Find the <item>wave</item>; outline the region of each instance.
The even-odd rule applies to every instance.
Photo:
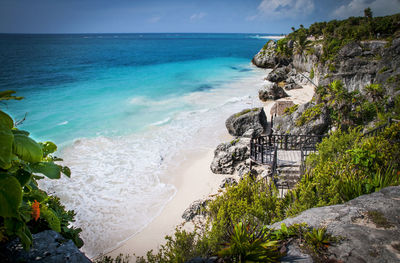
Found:
[[[41,180],[41,186],[56,193],[68,209],[73,209],[77,212],[75,225],[84,229],[81,235],[85,243],[82,249],[90,258],[111,250],[125,240],[138,233],[152,221],[175,195],[177,190],[168,177],[167,170],[181,164],[182,160],[177,161],[177,156],[185,151],[195,151],[200,148],[214,148],[219,142],[220,135],[226,134],[225,121],[231,114],[242,110],[257,101],[257,87],[262,85],[263,71],[256,71],[251,77],[242,79],[236,82],[228,82],[217,89],[213,89],[208,92],[194,92],[177,97],[160,100],[146,97],[135,97],[128,100],[130,104],[165,109],[173,108],[178,104],[192,105],[189,109],[182,108],[178,111],[171,112],[171,116],[152,123],[153,127],[128,135],[112,137],[100,136],[93,138],[81,138],[62,148],[60,155],[65,160],[63,164],[69,166],[72,172],[72,178],[62,178],[56,182]]]
[[[268,35],[263,36],[257,35],[253,36],[250,36],[250,38],[265,39],[269,39],[278,40],[283,38],[287,36]]]
[[[56,125],[60,126],[65,125],[69,123],[68,121],[64,121],[64,122],[59,123]]]

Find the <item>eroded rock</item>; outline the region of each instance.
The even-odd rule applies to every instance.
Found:
[[[223,143],[219,144],[214,152],[214,158],[212,162],[210,167],[212,171],[217,174],[231,174],[235,171],[235,167],[241,162],[249,158],[249,148],[248,150],[249,143],[249,139],[240,138],[242,139],[237,139],[227,143]]]
[[[6,253],[9,258],[1,258],[2,262],[29,262],[52,263],[63,263],[67,262],[74,263],[89,263],[91,262],[75,245],[72,240],[67,240],[58,233],[51,230],[47,230],[33,235],[33,246],[28,252],[24,249],[18,239],[11,242],[5,247]]]
[[[278,84],[274,83],[268,83],[258,91],[259,95],[259,99],[262,101],[275,100],[286,97],[288,97],[288,95],[283,89],[283,88],[278,86]]]
[[[249,130],[252,129],[254,135],[258,135],[263,132],[267,124],[267,119],[263,108],[254,108],[252,109],[247,109],[235,114],[234,114],[227,119],[225,124],[228,131],[232,136],[241,136]]]
[[[393,247],[394,244],[400,244],[400,222],[399,218],[400,210],[400,186],[388,187],[376,193],[361,196],[344,204],[308,209],[296,217],[286,219],[280,222],[275,223],[271,227],[278,229],[283,222],[288,226],[298,223],[306,223],[310,226],[315,228],[326,227],[327,232],[335,236],[343,237],[342,241],[328,248],[327,253],[330,258],[344,262],[370,262],[374,263],[395,262],[399,262],[400,256],[400,252]],[[387,221],[387,226],[380,226],[382,220],[377,221],[371,214],[378,214]]]

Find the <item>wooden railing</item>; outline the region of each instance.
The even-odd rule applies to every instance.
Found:
[[[265,147],[269,147],[276,146],[278,150],[295,150],[299,151],[302,148],[312,148],[316,146],[316,144],[320,143],[325,136],[315,135],[297,135],[283,134],[285,135],[270,134],[272,135],[262,136],[252,139],[250,144],[250,148],[257,152],[257,150],[262,148],[255,148],[256,146],[265,145]]]

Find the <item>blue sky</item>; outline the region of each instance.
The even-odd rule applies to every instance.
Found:
[[[190,32],[285,33],[289,32],[292,26],[298,28],[300,24],[307,26],[316,21],[324,21],[334,19],[341,19],[351,16],[362,16],[365,8],[370,6],[375,16],[389,15],[400,12],[400,0],[0,0],[0,33],[119,33],[152,32]]]

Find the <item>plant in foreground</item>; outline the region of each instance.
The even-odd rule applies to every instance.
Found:
[[[257,227],[252,227],[248,224],[246,225],[241,222],[231,227],[228,231],[229,236],[229,241],[224,244],[224,248],[218,252],[218,256],[230,259],[234,262],[277,262],[278,258],[281,256],[277,249],[278,245],[278,241],[271,241],[268,236],[269,231],[266,227],[258,231]]]

